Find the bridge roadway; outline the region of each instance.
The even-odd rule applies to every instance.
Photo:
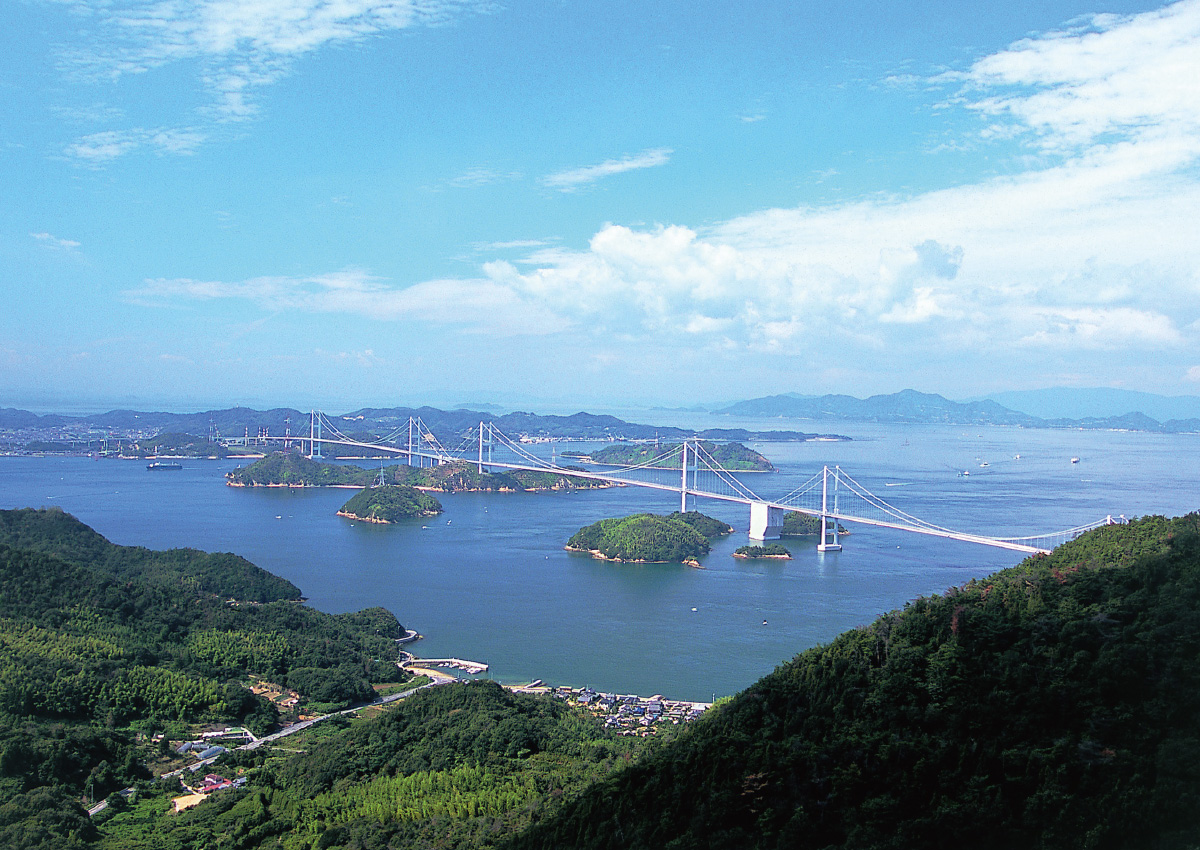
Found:
[[[824,512],[768,500],[756,500],[743,495],[719,493],[699,489],[687,488],[686,493],[697,497],[749,505],[760,504],[769,509],[797,512],[818,518],[892,529],[989,546],[1029,554],[1045,553],[1048,549],[1015,541],[937,528],[900,523],[843,513],[833,510]],[[545,472],[675,493],[683,493],[681,484],[630,479],[611,474],[529,464],[521,464],[483,459],[482,466],[524,471]],[[403,448],[346,440],[323,438],[303,438],[323,444],[351,446],[441,462],[452,460],[479,463],[478,459],[410,450]]]
[[[975,543],[1031,554],[1049,551],[1042,548],[991,537],[885,521],[832,511],[824,512],[766,500],[759,501],[739,495],[717,493],[688,487],[686,493],[694,496],[749,505],[758,504],[784,511],[793,511],[817,518],[825,517],[826,519],[901,530],[943,538]],[[540,471],[667,491],[680,494],[682,488],[678,485],[659,482],[636,481],[602,473],[593,473],[564,469],[485,461],[484,466],[496,466],[514,470]]]

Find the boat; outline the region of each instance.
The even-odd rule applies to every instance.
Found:
[[[153,471],[164,470],[179,470],[183,469],[182,464],[175,462],[153,461],[147,465],[147,470]]]
[[[1080,461],[1079,457],[1075,456],[1070,459],[1071,464],[1076,464],[1080,462]]]

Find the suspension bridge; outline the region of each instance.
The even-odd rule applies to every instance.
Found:
[[[531,452],[525,443],[509,438],[491,423],[481,422],[455,446],[448,450],[418,416],[373,441],[345,435],[336,423],[320,411],[312,411],[308,437],[287,435],[284,444],[307,444],[310,458],[322,458],[324,447],[344,447],[404,458],[410,465],[427,466],[469,461],[481,472],[494,469],[534,471],[678,493],[681,511],[688,511],[688,497],[746,504],[750,511],[750,539],[778,540],[786,512],[797,512],[820,520],[819,551],[839,551],[842,523],[866,525],[979,544],[1030,554],[1042,553],[1091,529],[1125,520],[1109,516],[1081,526],[1030,536],[998,537],[950,529],[912,515],[878,497],[837,466],[825,466],[804,483],[778,499],[762,498],[731,471],[724,469],[698,439],[688,439],[639,464],[593,471],[559,464],[553,456],[548,460]]]

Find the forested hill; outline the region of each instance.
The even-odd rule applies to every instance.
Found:
[[[291,487],[330,486],[367,487],[378,481],[382,472],[384,483],[447,492],[590,489],[606,488],[612,485],[604,481],[533,470],[513,470],[506,472],[480,472],[474,463],[457,461],[430,467],[416,467],[401,463],[374,470],[355,465],[318,462],[294,452],[274,452],[246,467],[240,467],[226,474],[228,485],[236,487],[284,486]],[[578,467],[563,467],[580,471]]]
[[[672,457],[662,457],[678,449],[679,444],[659,444],[644,443],[614,445],[594,452],[589,456],[593,463],[621,465],[641,465],[659,458],[664,458],[654,463],[654,467],[680,469],[683,455],[679,454]],[[774,467],[765,456],[737,442],[720,444],[702,440],[700,446],[723,468],[734,471],[774,471]]]
[[[507,848],[575,848],[1195,848],[1200,842],[1200,515],[1175,519],[1151,518],[1099,530],[1001,573],[914,603],[797,657],[706,717],[670,746],[604,783],[508,844]]]
[[[72,848],[94,833],[77,801],[85,788],[94,799],[149,777],[146,762],[172,762],[169,740],[152,746],[149,732],[166,730],[177,740],[191,740],[204,725],[241,722],[263,735],[281,718],[278,706],[249,689],[257,681],[295,690],[298,701],[288,712],[328,710],[375,697],[372,683],[397,681],[395,640],[406,631],[391,613],[379,608],[333,616],[297,604],[298,589],[234,556],[179,550],[160,552],[116,546],[60,510],[0,511],[0,848]]]
[[[0,511],[0,545],[51,555],[73,565],[84,566],[117,579],[138,581],[173,589],[185,588],[237,600],[262,603],[283,600],[299,600],[302,591],[293,584],[231,553],[207,553],[192,549],[155,550],[115,545],[74,517],[58,509]]]

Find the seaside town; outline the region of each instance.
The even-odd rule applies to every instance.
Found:
[[[590,687],[548,686],[539,679],[525,686],[505,686],[516,693],[551,695],[603,719],[604,728],[614,730],[618,735],[643,737],[654,735],[660,725],[679,725],[700,717],[713,704],[709,703],[666,699],[661,693],[648,697],[599,692]],[[172,808],[176,813],[203,803],[212,793],[243,786],[246,782],[245,776],[229,779],[218,773],[199,774],[225,753],[234,748],[253,748],[339,715],[352,714],[368,706],[358,706],[346,711],[320,716],[300,715],[297,722],[284,725],[283,730],[261,739],[244,727],[226,727],[202,732],[196,739],[182,742],[173,748],[176,755],[193,757],[196,761],[169,774],[180,776],[183,794],[172,799]],[[418,659],[404,652],[408,658],[407,669],[432,680],[419,688],[465,681],[442,670],[448,666],[474,675],[486,671],[488,665],[454,659],[438,659],[435,667],[428,659]],[[294,707],[298,695],[285,689],[271,689],[261,683],[254,689],[282,707]],[[411,692],[407,692],[377,701],[390,702]]]

